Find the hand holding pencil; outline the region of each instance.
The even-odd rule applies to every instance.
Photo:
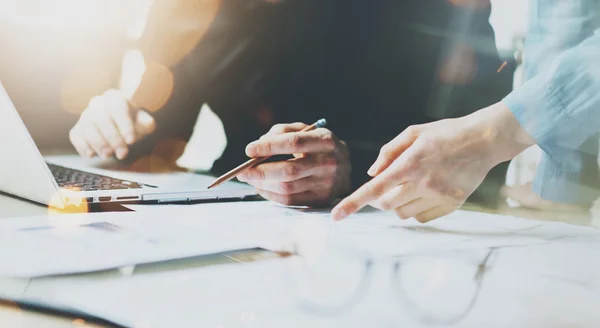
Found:
[[[330,130],[323,128],[326,120],[320,120],[309,126],[303,123],[281,124],[276,125],[264,136],[247,146],[246,153],[252,159],[226,174],[217,180],[213,185],[217,185],[237,175],[238,179],[255,187],[260,195],[267,199],[286,205],[320,205],[329,203],[332,199],[348,192],[350,188],[350,173],[351,169],[348,150],[344,142],[340,141]],[[284,161],[263,163],[268,158],[276,155],[289,155],[293,158]]]

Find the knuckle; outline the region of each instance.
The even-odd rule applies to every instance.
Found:
[[[334,176],[329,176],[325,178],[324,177],[323,181],[325,185],[325,186],[330,187],[334,186],[336,184],[336,180]]]
[[[418,173],[421,166],[420,166],[418,157],[413,155],[411,155],[404,158],[402,159],[400,163],[398,163],[399,167],[398,168],[398,174],[407,174],[412,173],[413,175],[416,171]]]
[[[333,134],[330,130],[324,129],[321,135],[321,142],[324,147],[328,150],[334,150],[336,145],[335,138]]]
[[[383,185],[381,184],[373,184],[369,189],[369,193],[373,195],[378,198],[382,196],[385,192],[385,189]]]
[[[269,132],[273,134],[280,134],[285,133],[286,129],[286,125],[284,124],[275,124],[270,130]]]
[[[317,181],[318,189],[329,190],[335,185],[335,178],[331,176],[328,176]]]
[[[263,180],[265,175],[264,171],[259,167],[258,168],[254,168],[250,169],[247,171],[245,173],[242,177],[247,182],[251,184],[252,181],[259,180]]]
[[[426,179],[425,177],[424,184],[425,188],[432,191],[437,191],[439,185],[437,181],[434,177],[427,177]]]
[[[251,179],[253,178],[256,180],[264,180],[266,175],[265,171],[263,169],[259,168],[256,168],[248,172]]]
[[[272,150],[273,149],[272,144],[271,142],[264,142],[264,143],[257,145],[256,149],[259,154],[261,153],[264,154],[271,154],[273,153]]]
[[[390,179],[394,181],[400,182],[404,180],[406,176],[406,171],[405,167],[402,167],[398,168],[394,168],[394,169],[390,171],[389,178]]]
[[[388,199],[380,201],[380,205],[382,210],[386,211],[390,211],[394,209],[394,207],[392,201]]]
[[[351,212],[353,213],[359,210],[359,205],[357,201],[355,200],[348,200],[344,205],[344,207],[347,212]]]
[[[299,176],[300,172],[300,171],[297,165],[291,163],[287,163],[284,167],[284,173],[285,177],[291,179],[295,179]]]
[[[405,213],[404,213],[402,209],[395,209],[394,211],[397,217],[399,217],[399,218],[404,220],[408,218]]]
[[[408,127],[407,127],[405,131],[406,134],[410,136],[414,136],[418,134],[419,132],[419,126],[417,125],[412,125]]]
[[[392,160],[394,156],[394,152],[392,146],[388,144],[387,144],[383,146],[380,151],[380,157],[381,157],[386,160]]]
[[[293,183],[287,182],[283,182],[279,183],[279,189],[280,193],[285,194],[292,194],[294,191],[294,187]]]
[[[338,166],[339,166],[339,160],[332,156],[327,156],[323,158],[322,157],[321,163],[320,165],[325,168],[329,170],[327,171],[336,171]]]
[[[300,150],[303,144],[304,140],[298,135],[294,135],[290,137],[289,142],[290,150],[291,148],[292,152],[300,152]]]

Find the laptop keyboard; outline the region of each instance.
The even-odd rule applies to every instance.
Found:
[[[51,164],[47,164],[60,188],[83,191],[112,190],[139,189],[143,187],[142,184],[130,181],[118,179],[73,169]]]

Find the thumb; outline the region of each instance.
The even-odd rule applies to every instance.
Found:
[[[381,148],[378,158],[368,171],[368,174],[373,177],[377,176],[393,163],[394,161],[412,145],[418,137],[421,129],[417,126],[411,126],[387,144]]]
[[[133,113],[135,120],[135,128],[136,134],[139,138],[143,137],[152,133],[156,130],[156,123],[154,118],[150,114],[145,111],[140,109],[137,113]]]

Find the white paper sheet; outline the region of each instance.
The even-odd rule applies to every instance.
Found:
[[[540,221],[508,216],[465,211],[457,211],[447,216],[424,225],[412,220],[400,220],[392,214],[368,208],[339,223],[333,222],[327,209],[290,208],[270,202],[252,202],[188,205],[133,205],[128,207],[152,217],[175,217],[186,224],[200,227],[206,225],[215,226],[229,222],[228,230],[256,236],[258,245],[267,249],[278,250],[292,246],[316,248],[335,245],[381,256],[399,255],[429,248],[473,248],[536,244],[561,239],[600,235],[600,229],[572,225],[564,223]]]
[[[400,255],[431,248],[436,249],[442,247],[446,249],[474,248],[537,244],[555,240],[577,238],[591,236],[600,236],[600,229],[589,227],[576,226],[564,223],[540,221],[501,215],[497,215],[465,211],[457,211],[447,216],[424,225],[412,220],[403,221],[384,214],[375,215],[367,213],[356,215],[347,221],[342,222],[337,229],[342,232],[337,234],[338,242],[369,251],[380,256]]]
[[[228,223],[213,225],[214,221],[201,225],[192,225],[177,219],[152,217],[134,213],[107,213],[103,214],[73,215],[48,218],[44,217],[24,218],[0,221],[0,276],[25,277],[95,271],[171,259],[208,254],[231,250],[258,247],[256,238],[228,228]]]
[[[422,225],[413,220],[402,221],[390,214],[368,209],[341,223],[332,222],[328,210],[313,210],[302,208],[290,208],[267,202],[239,202],[190,205],[131,206],[140,213],[109,213],[10,219],[0,221],[0,275],[23,277],[93,271],[245,248],[261,247],[273,250],[288,250],[295,245],[303,250],[319,251],[332,245],[384,257],[431,249],[473,248],[538,244],[554,240],[595,236],[600,233],[598,229],[494,215],[460,211],[426,225]]]
[[[397,315],[398,304],[394,303],[393,294],[386,294],[384,303],[365,303],[361,312],[347,312],[340,316],[316,316],[299,308],[284,275],[288,264],[283,260],[270,260],[272,261],[227,265],[162,274],[129,277],[116,280],[71,284],[67,282],[56,282],[51,293],[47,287],[45,295],[36,294],[33,289],[26,296],[53,300],[69,306],[73,305],[90,313],[110,318],[126,326],[155,328],[164,327],[313,327],[398,327],[398,324],[406,323],[406,318]]]
[[[266,202],[245,202],[172,206],[142,206],[140,213],[112,213],[57,215],[46,217],[36,217],[5,219],[0,221],[0,276],[27,277],[96,271],[153,262],[240,249],[262,247],[279,250],[298,225],[302,226],[306,220],[316,220],[320,222],[331,222],[323,219],[328,214],[311,214],[311,210],[296,210]]]
[[[375,258],[375,268],[368,293],[355,309],[336,316],[316,316],[297,307],[296,282],[291,259],[245,264],[232,264],[179,271],[128,276],[117,279],[69,278],[33,280],[25,296],[58,302],[135,327],[338,327],[418,327],[423,325],[399,299],[391,283],[394,255],[442,251],[478,251],[492,247],[499,247],[487,265],[480,295],[471,314],[456,326],[479,327],[495,323],[499,326],[528,327],[566,326],[593,327],[600,320],[596,305],[600,303],[600,269],[598,265],[600,236],[598,229],[494,215],[460,211],[424,226],[411,220],[402,221],[389,214],[368,209],[342,223],[332,223],[327,210],[292,209],[266,202],[193,205],[133,206],[140,213],[115,216],[110,223],[131,229],[127,235],[118,238],[97,236],[100,232],[87,233],[104,242],[117,241],[108,248],[100,248],[99,259],[108,250],[119,256],[126,254],[137,260],[145,256],[158,256],[160,248],[148,248],[149,239],[169,245],[170,252],[190,252],[228,244],[239,247],[241,242],[277,245],[291,242],[317,252],[333,247],[359,261],[363,255]],[[337,285],[355,285],[360,262],[342,260],[328,270]],[[422,272],[422,276],[431,276],[437,284],[453,266]],[[71,238],[75,245],[88,245],[77,256],[97,250],[96,242]],[[454,304],[460,299],[454,294],[442,294],[435,300]],[[8,225],[11,230],[29,228],[32,222],[16,221]],[[81,224],[107,221],[107,216],[79,218]],[[67,248],[45,252],[57,262],[55,254],[71,251]],[[136,239],[142,247],[124,244]],[[11,258],[0,258],[1,263],[10,263]],[[121,248],[130,248],[129,253],[119,252]],[[64,266],[73,265],[65,259]]]
[[[316,315],[297,306],[297,295],[293,292],[294,280],[289,279],[291,259],[242,264],[235,264],[173,272],[135,276],[99,281],[46,281],[43,295],[36,291],[43,289],[31,288],[25,296],[48,299],[79,308],[93,314],[113,319],[128,326],[156,328],[169,327],[421,327],[428,326],[416,317],[406,303],[399,302],[398,291],[391,282],[392,262],[376,262],[369,289],[355,307],[340,313],[328,315]],[[589,266],[590,274],[580,271],[581,264],[593,260],[595,253],[585,257],[585,250],[599,239],[591,238],[584,242],[564,248],[563,253],[570,256],[568,264],[574,266],[564,269],[571,279],[566,279],[540,274],[546,267],[537,264],[540,260],[552,258],[557,249],[562,249],[565,241],[556,241],[545,244],[523,246],[514,250],[523,255],[513,262],[513,253],[497,253],[485,274],[480,293],[471,312],[462,320],[451,327],[485,327],[489,326],[508,327],[596,327],[600,316],[596,308],[600,301],[600,268]],[[353,285],[354,267],[341,262],[333,274],[337,284]],[[451,306],[465,295],[442,294],[433,303]],[[432,276],[436,283],[444,284],[445,267]],[[435,313],[435,317],[442,318],[446,315],[443,307]],[[431,271],[421,273],[431,276]]]

